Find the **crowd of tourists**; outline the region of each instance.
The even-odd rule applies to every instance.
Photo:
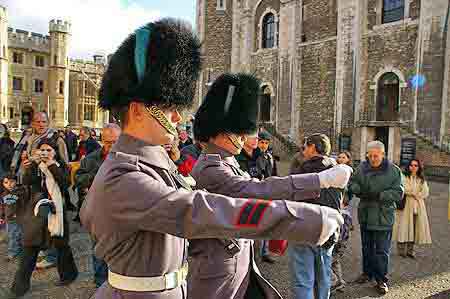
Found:
[[[388,292],[388,274],[392,240],[397,241],[400,256],[415,258],[415,245],[432,243],[425,205],[429,192],[420,160],[413,159],[403,172],[385,156],[385,145],[379,141],[368,142],[367,158],[353,170],[351,153],[342,152],[333,160],[330,140],[325,134],[312,134],[306,137],[299,153],[293,158],[289,176],[279,176],[277,158],[272,151],[272,136],[257,127],[257,116],[260,82],[255,76],[242,73],[221,75],[212,84],[195,115],[192,129],[177,125],[182,121],[180,111],[193,105],[196,82],[200,68],[200,43],[186,23],[171,19],[163,19],[140,28],[125,41],[111,58],[99,94],[99,107],[110,111],[119,124],[106,124],[97,142],[95,130],[81,128],[78,136],[68,128],[59,131],[50,127],[48,116],[45,112],[34,113],[31,129],[25,130],[17,144],[10,138],[7,127],[0,141],[2,184],[0,222],[6,225],[8,254],[7,262],[16,262],[18,266],[7,298],[21,297],[30,290],[32,273],[37,268],[57,267],[59,277],[56,286],[69,285],[77,279],[78,271],[70,245],[70,226],[78,222],[89,232],[93,246],[94,281],[97,287],[95,298],[210,299],[281,298],[279,292],[266,280],[255,262],[254,240],[258,240],[261,260],[268,263],[277,263],[269,245],[271,240],[287,240],[289,262],[295,299],[328,299],[331,293],[346,288],[342,269],[354,224],[352,207],[356,207],[361,234],[362,272],[356,283],[375,282],[375,288],[381,295]]]

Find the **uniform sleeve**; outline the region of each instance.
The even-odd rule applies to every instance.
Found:
[[[216,163],[205,167],[194,176],[198,184],[201,188],[221,194],[234,197],[273,199],[282,199],[300,201],[307,199],[311,199],[318,198],[320,194],[320,182],[317,174],[313,174],[293,175],[285,177],[270,177],[262,181],[246,177],[235,175],[233,171],[229,166],[225,165],[221,162]]]
[[[322,228],[322,207],[315,205],[285,201],[272,201],[249,199],[238,199],[197,191],[176,190],[157,180],[143,173],[137,171],[122,175],[109,181],[104,185],[93,184],[81,211],[81,219],[84,226],[95,236],[106,227],[113,227],[108,229],[128,231],[148,231],[171,234],[179,237],[192,239],[203,238],[241,238],[264,239],[287,239],[298,243],[314,244],[318,242]]]

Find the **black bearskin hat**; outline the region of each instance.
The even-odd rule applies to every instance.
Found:
[[[104,75],[99,93],[99,106],[104,109],[113,110],[127,106],[132,101],[139,101],[149,105],[164,107],[190,108],[193,103],[196,83],[201,68],[200,49],[200,41],[193,32],[189,24],[179,20],[167,18],[153,23],[149,23],[137,30],[126,39],[111,57]],[[140,64],[140,73],[136,64]]]
[[[216,79],[210,88],[204,100],[195,115],[194,126],[194,136],[196,140],[206,142],[212,137],[216,136],[220,133],[251,134],[256,132],[257,127],[258,104],[260,92],[260,80],[249,74],[240,73],[236,74],[223,74]]]

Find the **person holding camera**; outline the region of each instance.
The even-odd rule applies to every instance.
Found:
[[[293,279],[294,297],[297,299],[328,299],[330,296],[332,272],[331,268],[333,251],[338,239],[338,234],[334,234],[325,244],[319,245],[311,245],[297,244],[289,246],[289,254],[291,271]],[[292,174],[298,174],[321,173],[333,168],[337,164],[335,160],[329,157],[331,150],[331,143],[329,138],[323,134],[313,134],[306,138],[302,150],[303,162]],[[319,199],[307,202],[332,208],[339,213],[345,184],[340,188],[331,188],[321,190]]]
[[[68,185],[68,174],[67,165],[57,152],[58,145],[50,139],[42,139],[29,157],[26,153],[22,156],[23,184],[26,190],[25,194],[17,205],[18,212],[23,231],[23,254],[9,294],[11,298],[23,296],[30,288],[30,280],[36,265],[39,251],[55,247],[57,254],[57,267],[60,279],[55,285],[60,286],[69,284],[77,278],[78,272],[69,243],[69,227],[65,212],[64,191]]]

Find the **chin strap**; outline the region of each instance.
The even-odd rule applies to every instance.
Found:
[[[228,138],[232,143],[238,150],[242,150],[243,148],[243,144],[240,143],[238,139],[237,139],[235,135],[230,134],[226,134]]]
[[[156,106],[152,106],[150,107],[146,107],[146,109],[152,117],[158,121],[158,122],[167,132],[176,137],[178,136],[178,133],[176,129],[168,119],[161,109]]]

